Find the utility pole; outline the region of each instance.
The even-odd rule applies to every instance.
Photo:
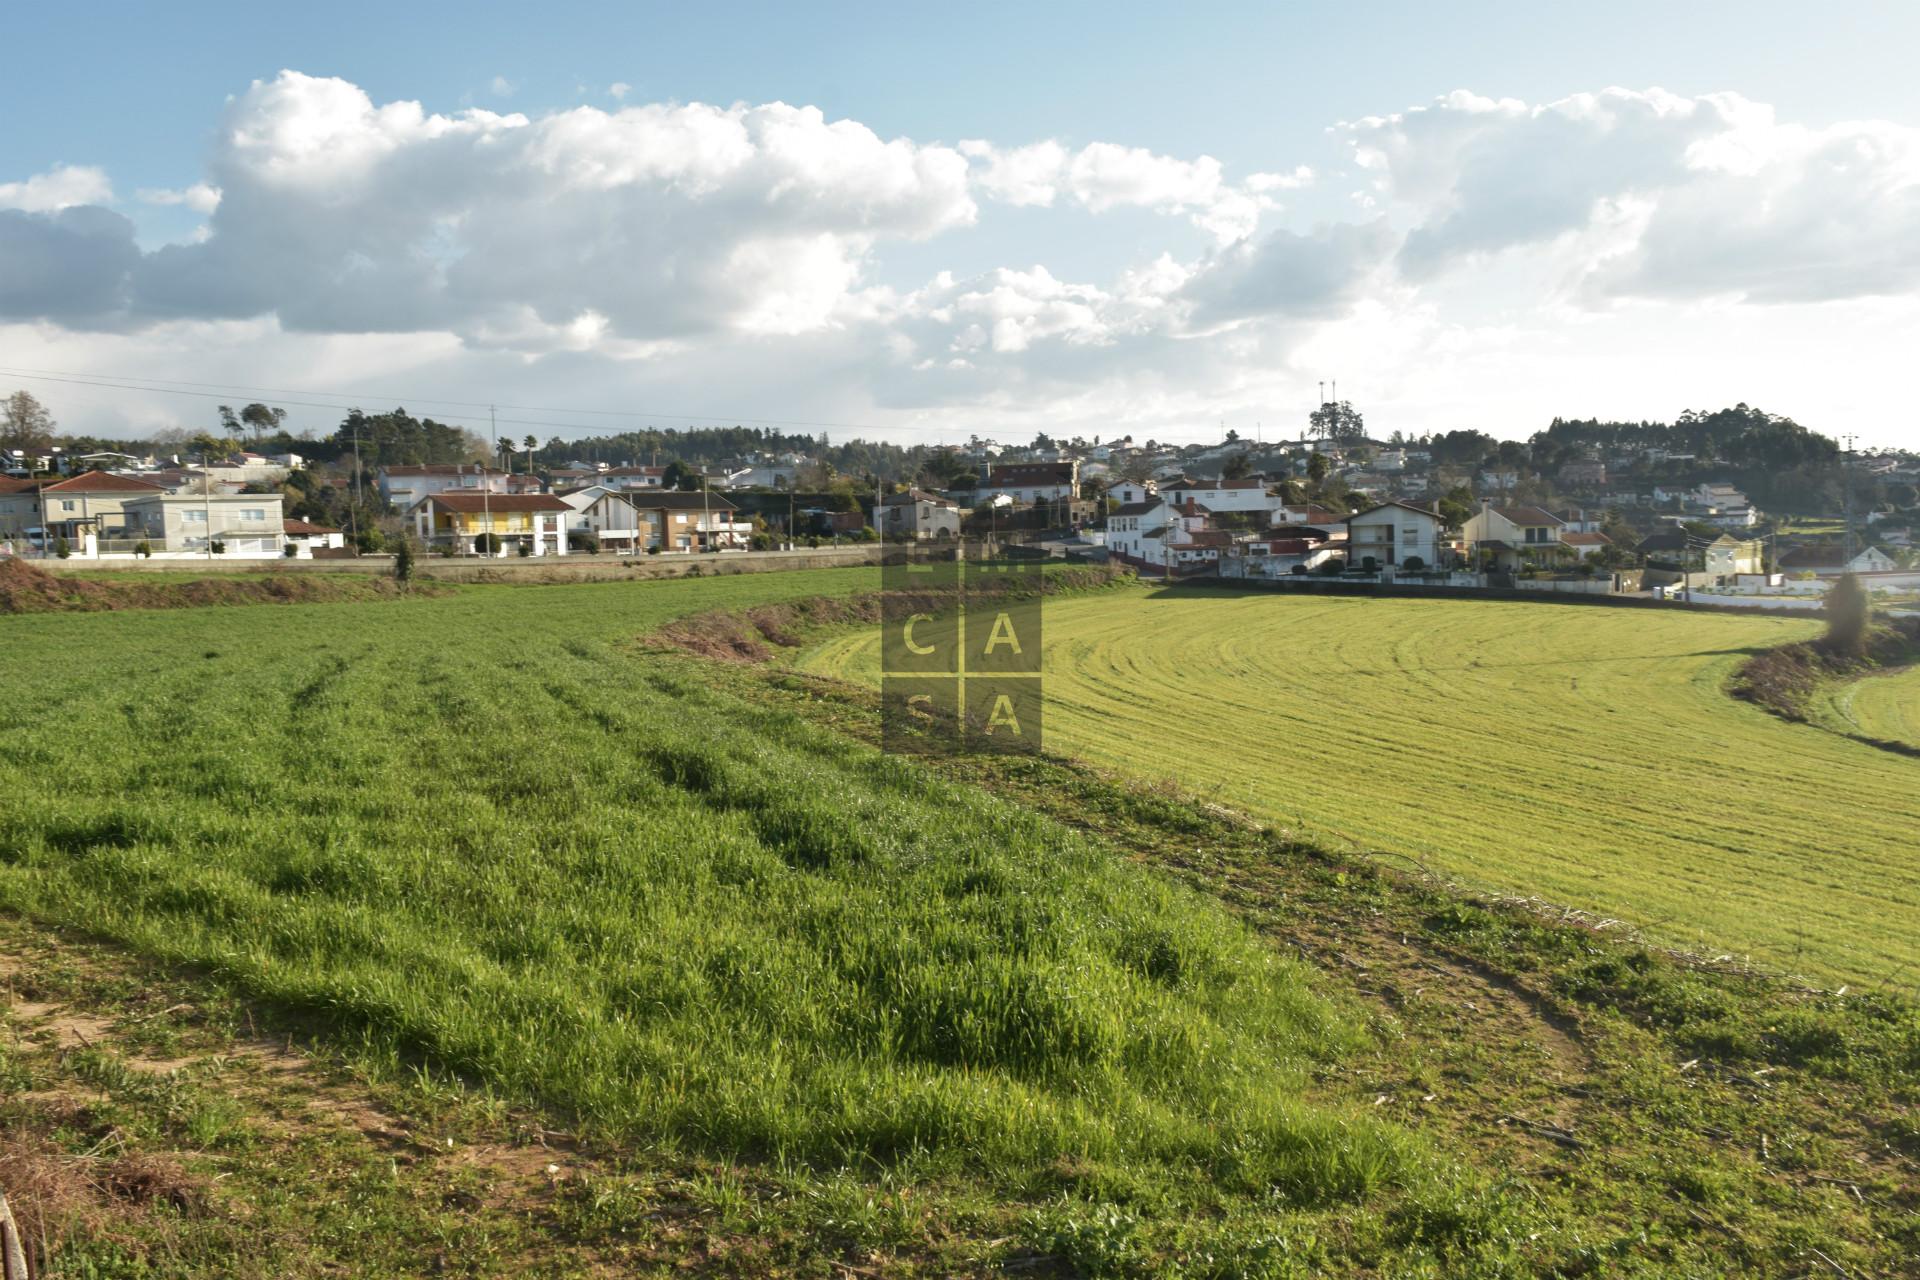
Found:
[[[1842,567],[1850,566],[1855,556],[1855,543],[1853,497],[1853,470],[1852,461],[1856,436],[1850,433],[1842,437],[1843,446],[1842,457],[1845,528],[1845,557]]]
[[[490,404],[489,411],[491,451],[488,462],[482,464],[480,470],[481,489],[483,500],[483,525],[489,540],[487,544],[489,557],[493,549],[493,530],[490,513],[490,459],[493,453],[498,453],[497,426],[494,406]]]
[[[355,417],[352,437],[354,456],[353,485],[353,494],[350,506],[350,527],[355,543],[356,554],[358,554],[358,530],[357,523],[358,507],[361,501],[361,464],[358,434],[358,421]]]

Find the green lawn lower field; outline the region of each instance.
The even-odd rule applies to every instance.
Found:
[[[1843,731],[1858,733],[1869,738],[1902,743],[1920,749],[1920,665],[1891,675],[1870,677],[1848,683],[1833,691],[1818,709],[1824,721]]]
[[[875,571],[836,571],[637,584],[465,588],[451,595],[380,602],[0,617],[10,709],[0,748],[0,905],[219,973],[247,995],[311,1018],[374,1065],[426,1061],[605,1134],[701,1153],[978,1175],[1015,1183],[1067,1156],[1188,1191],[1202,1183],[1303,1203],[1351,1200],[1385,1179],[1415,1179],[1391,1125],[1302,1100],[1311,1071],[1362,1042],[1358,1023],[1310,990],[1303,964],[1266,946],[1216,903],[1114,856],[1064,825],[708,687],[681,661],[640,652],[634,639],[681,613],[877,586]]]
[[[1884,980],[1920,958],[1920,762],[1773,717],[1724,693],[1725,680],[1749,652],[1813,634],[1810,621],[1524,603],[1294,597],[1141,587],[1064,599],[1047,604],[1046,746],[1152,780],[1167,779],[1335,845],[1410,855],[1453,877],[1629,919],[1676,943],[1854,981]],[[878,637],[864,630],[831,636],[798,658],[811,671],[873,678]],[[1868,682],[1910,716],[1920,683]]]

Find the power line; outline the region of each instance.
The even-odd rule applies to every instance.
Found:
[[[216,399],[239,398],[235,393],[270,395],[280,404],[329,409],[352,409],[363,403],[446,405],[462,408],[489,409],[489,402],[471,402],[437,397],[316,391],[154,378],[137,375],[92,374],[68,371],[0,367],[0,375],[76,385]],[[943,432],[946,428],[917,424],[882,425],[831,421],[777,419],[727,415],[671,413],[642,410],[613,410],[510,404],[491,406],[512,411],[587,416],[728,423],[742,425],[799,427],[826,430]],[[588,424],[534,420],[499,419],[503,424],[553,427],[587,432],[605,429]],[[441,412],[438,416],[463,421],[487,421],[486,415]],[[345,404],[280,398],[287,396],[322,396]],[[195,387],[220,389],[196,392]]]

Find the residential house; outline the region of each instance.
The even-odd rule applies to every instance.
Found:
[[[1325,526],[1278,525],[1237,535],[1219,566],[1223,577],[1278,577],[1313,571],[1327,561],[1344,558],[1347,547],[1344,533],[1337,533]]]
[[[1652,531],[1635,546],[1634,551],[1636,555],[1652,560],[1676,564],[1689,557],[1693,539],[1686,529],[1677,525],[1665,525]]]
[[[1809,572],[1821,577],[1836,577],[1848,573],[1876,573],[1893,571],[1897,566],[1892,557],[1878,547],[1869,545],[1859,550],[1849,559],[1842,544],[1826,543],[1794,547],[1780,553],[1777,569],[1790,577]]]
[[[1742,491],[1727,483],[1702,483],[1689,497],[1688,509],[1691,516],[1720,527],[1733,528],[1750,527],[1758,522],[1759,514]]]
[[[1480,509],[1464,523],[1463,535],[1476,559],[1506,571],[1547,562],[1572,553],[1561,542],[1564,523],[1551,513],[1535,506],[1514,506],[1496,505],[1483,500]]]
[[[125,540],[145,540],[155,556],[212,556],[259,559],[281,558],[286,539],[281,494],[181,494],[153,491],[128,498],[123,504],[126,520]],[[135,549],[124,541],[110,544],[123,553]]]
[[[1177,505],[1195,501],[1215,513],[1232,512],[1270,513],[1280,504],[1269,494],[1267,484],[1263,478],[1250,476],[1238,479],[1199,480],[1183,477],[1159,486],[1160,492]]]
[[[1122,480],[1113,484],[1107,491],[1107,496],[1123,505],[1137,504],[1148,501],[1156,496],[1158,492],[1157,486],[1151,481]]]
[[[666,468],[659,466],[624,466],[609,468],[597,474],[594,482],[616,489],[658,489],[663,487]]]
[[[1765,558],[1763,544],[1758,540],[1741,540],[1723,534],[1704,548],[1704,571],[1729,580],[1739,575],[1762,574],[1765,570]]]
[[[157,484],[101,471],[89,471],[59,480],[0,478],[0,535],[11,538],[26,535],[48,546],[65,537],[74,553],[93,554],[88,548],[101,539],[110,544],[129,536],[126,503],[133,498],[164,492]]]
[[[717,494],[665,489],[623,488],[597,485],[563,495],[557,500],[571,512],[565,522],[568,531],[592,533],[605,550],[640,553],[656,548],[665,552],[739,549],[751,544],[752,523],[738,519],[735,504]]]
[[[315,552],[339,552],[345,550],[344,535],[340,529],[291,518],[282,520],[283,544],[287,554],[297,558],[312,559]]]
[[[405,513],[422,542],[450,548],[462,555],[477,553],[476,541],[491,533],[499,540],[501,555],[526,547],[529,555],[563,555],[568,551],[565,518],[573,509],[563,500],[548,494],[511,494],[503,492],[443,490],[419,498]]]
[[[1151,577],[1190,572],[1218,561],[1222,549],[1231,544],[1231,534],[1209,528],[1210,511],[1190,500],[1178,507],[1160,496],[1144,502],[1124,505],[1107,518],[1106,542],[1109,561],[1128,565]]]
[[[997,464],[989,467],[986,480],[976,491],[980,500],[986,500],[997,494],[1004,494],[1019,503],[1032,504],[1067,502],[1077,499],[1079,492],[1078,461]]]
[[[1340,512],[1315,504],[1283,504],[1276,505],[1274,518],[1277,525],[1291,525],[1323,528],[1344,536],[1346,512]]]
[[[425,497],[445,492],[505,492],[510,474],[478,463],[382,466],[377,472],[377,486],[381,496],[399,510],[410,511]]]
[[[1588,559],[1598,555],[1613,544],[1611,539],[1605,534],[1595,531],[1568,529],[1561,533],[1561,544],[1581,559]]]
[[[1595,489],[1605,486],[1609,479],[1606,463],[1595,459],[1570,461],[1559,468],[1558,477],[1561,484],[1574,488]]]
[[[958,504],[946,497],[913,487],[905,492],[882,497],[876,506],[875,517],[878,531],[883,537],[921,540],[958,538],[962,514]]]
[[[1437,511],[1400,502],[1387,502],[1350,515],[1344,520],[1350,563],[1363,567],[1369,559],[1382,568],[1432,569],[1442,564],[1444,522]]]

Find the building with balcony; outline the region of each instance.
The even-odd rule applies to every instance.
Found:
[[[567,551],[567,518],[574,509],[559,498],[546,494],[443,491],[423,497],[409,508],[406,515],[420,541],[430,545],[449,547],[458,555],[487,554],[481,545],[489,533],[500,542],[496,554],[524,553],[531,555],[564,555]]]
[[[138,542],[145,541],[154,557],[221,555],[231,558],[280,558],[284,553],[285,525],[280,494],[175,494],[156,491],[125,501],[126,529],[120,538],[102,540],[103,553],[131,553]]]

